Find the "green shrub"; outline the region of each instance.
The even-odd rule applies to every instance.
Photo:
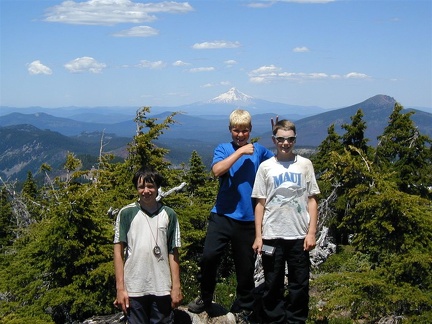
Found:
[[[430,316],[432,309],[432,295],[430,291],[423,291],[407,283],[400,282],[396,284],[390,283],[382,273],[382,269],[375,269],[361,272],[336,272],[318,275],[311,283],[311,291],[314,295],[311,299],[311,319],[319,321],[327,320],[344,319],[360,320],[370,323],[376,322],[382,318],[391,315],[414,318],[424,318]]]

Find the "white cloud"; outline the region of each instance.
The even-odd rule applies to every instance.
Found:
[[[106,64],[97,62],[94,58],[90,57],[81,57],[69,62],[63,66],[69,71],[75,73],[79,72],[83,72],[100,73],[106,66]]]
[[[334,0],[272,0],[270,1],[277,2],[285,2],[302,3],[328,3],[336,1]]]
[[[162,61],[157,61],[153,62],[145,60],[141,60],[139,64],[138,63],[138,67],[142,68],[157,69],[164,68],[166,65],[167,64]]]
[[[225,62],[224,60],[224,63],[227,67],[231,67],[236,64],[237,64],[237,61],[233,60],[226,60]]]
[[[228,81],[222,81],[218,83],[208,83],[201,86],[203,88],[207,88],[219,86],[228,86],[232,84]]]
[[[213,67],[201,67],[197,68],[193,68],[188,71],[193,73],[197,72],[208,72],[213,71],[216,69]]]
[[[274,1],[267,1],[263,2],[256,2],[250,3],[246,5],[247,7],[256,8],[266,8],[271,6],[276,2]]]
[[[309,52],[309,49],[308,48],[303,46],[304,47],[295,47],[293,50],[293,52],[301,53],[305,52]]]
[[[138,26],[125,30],[123,30],[113,34],[114,37],[148,37],[158,35],[158,31],[155,29],[151,27],[147,26]]]
[[[267,66],[263,66],[248,73],[250,82],[257,83],[269,83],[277,81],[289,80],[296,81],[300,82],[308,80],[333,80],[345,78],[346,79],[365,79],[370,77],[366,74],[354,72],[348,73],[345,75],[331,74],[331,75],[321,72],[303,73],[305,72],[291,72],[281,71],[281,69],[273,65],[269,65]]]
[[[28,64],[28,70],[29,74],[34,75],[41,74],[50,75],[52,74],[52,70],[48,67],[41,63],[40,60],[36,60]]]
[[[301,77],[301,76],[303,77],[307,76],[303,73],[298,73],[286,72],[282,72],[277,74],[273,74],[270,76],[274,79],[278,78],[283,79],[293,79]]]
[[[247,4],[248,7],[255,8],[266,8],[274,5],[278,3],[290,2],[291,3],[328,3],[336,1],[337,0],[264,0],[260,2],[254,2]]]
[[[209,42],[197,43],[192,46],[193,49],[212,49],[231,48],[237,48],[241,46],[239,42],[238,41],[234,42],[226,41],[212,41],[214,42]]]
[[[273,65],[268,65],[270,66],[263,66],[257,69],[252,71],[251,73],[254,74],[262,74],[273,73],[281,69]]]
[[[193,11],[193,8],[186,2],[181,3],[179,2],[169,1],[149,3],[134,2],[130,0],[90,0],[82,2],[69,1],[65,1],[58,5],[48,8],[45,17],[44,21],[71,24],[96,25],[114,25],[120,23],[135,23],[152,22],[158,18],[154,14],[165,13],[179,14]]]
[[[187,66],[191,64],[189,63],[187,63],[180,60],[178,60],[173,63],[171,64],[174,66]]]
[[[362,79],[369,78],[369,76],[365,74],[356,72],[352,72],[347,74],[346,73],[345,78],[352,79]]]
[[[330,77],[325,73],[311,73],[306,77],[313,79],[326,79]]]

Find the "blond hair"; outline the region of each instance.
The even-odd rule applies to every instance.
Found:
[[[251,120],[251,116],[248,111],[240,109],[236,109],[230,114],[229,123],[229,127],[231,128],[236,126],[240,126],[252,128]]]

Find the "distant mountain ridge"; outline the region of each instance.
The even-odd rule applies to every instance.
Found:
[[[226,127],[228,115],[235,109],[240,108],[249,110],[252,115],[265,114],[272,112],[277,112],[294,121],[325,111],[323,108],[317,107],[296,106],[272,102],[254,98],[241,92],[234,87],[210,100],[177,107],[151,107],[150,117],[162,118],[172,112],[181,112],[176,117],[177,124],[173,125],[168,132],[176,138],[194,137],[196,131],[200,127],[188,126],[200,121],[205,124],[211,119],[212,129],[206,128],[207,137],[212,141],[222,139],[220,129]],[[31,107],[23,109],[15,109],[2,106],[2,113],[9,111],[11,112],[0,117],[0,126],[23,124],[30,124],[42,129],[49,129],[70,136],[78,135],[83,132],[100,131],[104,130],[122,136],[133,136],[135,129],[133,121],[136,115],[137,108],[125,107],[108,107],[89,109],[74,107],[66,107],[59,109],[49,109],[38,107]],[[265,127],[261,129],[258,121],[254,119],[254,129],[257,134],[263,132],[268,126],[267,121]],[[176,134],[177,130],[180,134]]]
[[[292,105],[258,99],[243,93],[235,88],[231,88],[227,92],[223,93],[212,99],[174,107],[160,106],[151,106],[152,114],[158,114],[169,111],[178,111],[191,116],[211,116],[216,117],[229,115],[234,109],[241,108],[246,108],[253,114],[267,113],[275,111],[285,113],[290,119],[295,120],[326,111],[326,109],[315,106],[308,106]],[[138,107],[70,107],[50,108],[36,107],[18,108],[2,106],[0,109],[0,117],[14,112],[25,113],[46,113],[58,117],[65,117],[80,121],[115,123],[114,117],[119,120],[125,121],[127,117],[135,117]]]
[[[158,114],[169,111],[178,111],[192,116],[221,117],[228,116],[235,108],[244,108],[248,110],[253,114],[272,113],[283,115],[291,120],[295,121],[307,117],[335,110],[342,108],[327,109],[317,106],[305,106],[288,104],[275,102],[259,99],[244,93],[233,87],[227,91],[209,100],[178,106],[151,106],[151,114]],[[79,107],[71,106],[67,107],[49,108],[40,107],[36,106],[23,108],[19,108],[6,106],[0,106],[0,116],[4,116],[14,112],[26,114],[41,113],[45,113],[57,117],[69,118],[78,121],[113,124],[122,121],[126,121],[134,118],[140,106],[112,106],[90,107]],[[430,113],[432,113],[432,107],[413,107],[405,106],[406,109],[410,108]]]
[[[323,113],[313,116],[307,117],[296,122],[296,127],[301,130],[301,140],[299,139],[298,143],[304,142],[308,145],[316,146],[320,144],[323,139],[327,136],[327,130],[330,125],[335,124],[336,131],[341,134],[345,132],[341,127],[342,124],[351,124],[351,117],[355,115],[360,108],[364,115],[363,119],[366,123],[365,137],[369,140],[368,144],[374,146],[377,144],[377,137],[382,134],[383,130],[388,124],[390,116],[396,103],[395,99],[389,96],[383,95],[377,95],[360,103],[344,108]],[[414,122],[422,133],[432,137],[432,114],[422,111],[411,109],[405,109],[401,111],[406,114],[409,110],[416,112],[410,117]]]
[[[101,133],[109,134],[110,150],[125,153],[125,145],[132,140],[137,127],[133,121],[135,114],[123,120],[127,116],[124,111],[107,110],[92,110],[91,115],[96,122],[86,122],[70,118],[58,117],[45,113],[36,113],[26,114],[15,112],[0,117],[0,176],[23,176],[25,170],[37,171],[42,162],[58,164],[68,150],[78,154],[88,154],[98,156]],[[360,103],[344,108],[336,109],[297,119],[292,118],[292,110],[285,111],[279,110],[257,113],[248,107],[243,107],[251,112],[253,125],[251,137],[260,137],[260,143],[272,149],[270,122],[270,118],[289,119],[295,121],[298,136],[297,147],[316,147],[326,138],[328,127],[334,123],[337,133],[343,133],[341,124],[351,124],[351,118],[360,108],[363,112],[366,125],[365,137],[370,140],[369,145],[376,146],[377,138],[388,124],[388,119],[397,100],[387,95],[377,95]],[[193,149],[199,153],[207,167],[210,163],[213,150],[218,143],[231,141],[228,129],[228,113],[224,114],[196,115],[185,113],[174,116],[176,123],[171,125],[160,137],[157,144],[170,150],[169,158],[174,164],[187,162]],[[432,114],[422,111],[405,108],[402,112],[415,111],[411,118],[422,133],[432,137]],[[252,100],[250,96],[244,97],[234,89],[226,95],[212,98],[224,101]],[[155,112],[152,107],[150,117],[163,120],[171,111]],[[71,108],[67,112],[73,116],[82,116],[91,113],[87,110],[75,110]],[[114,122],[118,116],[122,116],[119,122]],[[231,105],[229,112],[235,109]],[[179,111],[178,107],[172,111]],[[213,103],[214,107],[220,105]]]
[[[394,107],[396,100],[390,96],[382,95],[377,95],[360,103],[344,108],[324,112],[299,119],[293,118],[292,111],[276,110],[272,112],[258,113],[248,107],[243,107],[250,111],[253,116],[253,136],[263,137],[269,139],[270,133],[269,120],[277,115],[281,118],[289,119],[295,122],[299,133],[298,144],[309,146],[318,146],[326,136],[328,127],[335,123],[337,131],[341,132],[340,124],[351,123],[351,117],[356,113],[358,109],[362,109],[367,126],[366,135],[371,141],[371,145],[376,144],[376,137],[381,134]],[[135,114],[128,119],[115,122],[110,118],[110,111],[94,111],[93,115],[97,122],[91,122],[76,120],[70,118],[56,117],[46,113],[23,114],[16,112],[0,117],[0,126],[5,126],[21,124],[29,124],[41,129],[48,129],[69,136],[76,136],[84,132],[105,132],[115,134],[120,137],[127,137],[132,138],[137,130],[133,121]],[[231,111],[224,115],[205,115],[199,116],[186,113],[180,113],[175,116],[176,123],[163,133],[162,140],[184,140],[197,139],[206,143],[216,143],[227,139],[227,134],[228,116]],[[431,136],[432,114],[416,110],[412,118],[421,131],[427,135]],[[218,96],[219,100],[230,100],[234,102],[246,97],[233,88],[226,96]],[[162,119],[173,111],[178,111],[177,109],[156,113],[151,109],[150,117]],[[247,96],[247,100],[253,97]]]

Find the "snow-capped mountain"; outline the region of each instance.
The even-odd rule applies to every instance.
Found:
[[[178,110],[191,115],[204,115],[227,116],[235,109],[239,108],[248,110],[252,114],[272,113],[283,114],[287,113],[287,118],[294,120],[320,113],[325,111],[323,108],[314,106],[303,106],[291,105],[259,99],[243,93],[233,86],[232,88],[227,91],[210,100],[197,102],[187,105],[177,106]],[[151,107],[155,109],[160,107]]]
[[[254,98],[241,92],[234,87],[214,98],[209,100],[208,103],[215,104],[232,104],[243,107],[248,106],[254,103]]]

